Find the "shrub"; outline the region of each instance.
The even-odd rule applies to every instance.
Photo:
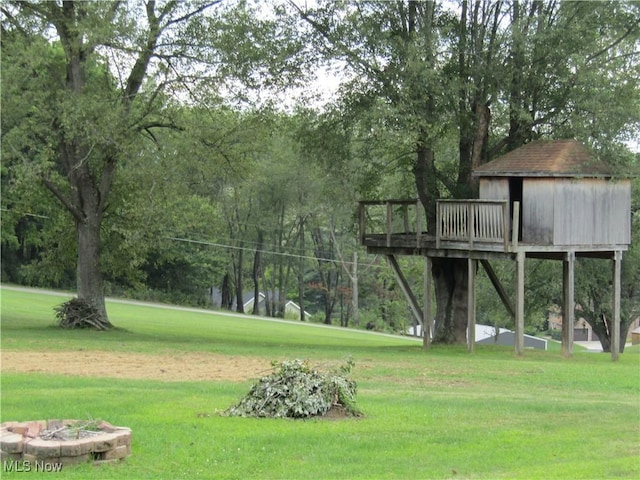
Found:
[[[223,413],[230,416],[286,418],[303,418],[326,415],[334,406],[343,409],[345,414],[355,416],[360,414],[355,408],[356,382],[343,376],[354,366],[352,360],[348,360],[346,364],[335,371],[324,373],[311,369],[307,362],[297,359],[292,361],[272,362],[274,372],[258,381],[238,404],[228,409]]]

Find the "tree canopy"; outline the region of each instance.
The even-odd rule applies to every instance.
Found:
[[[640,131],[640,4],[633,2],[460,1],[335,2],[151,1],[141,2],[7,2],[2,5],[2,280],[75,289],[107,319],[103,295],[113,293],[220,305],[215,292],[220,289],[226,306],[242,310],[248,296],[266,295],[267,314],[284,316],[286,301],[293,300],[321,321],[348,324],[358,308],[365,323],[405,331],[411,317],[398,300],[400,294],[379,260],[358,253],[354,203],[359,199],[419,197],[426,207],[427,227],[434,225],[436,198],[469,198],[477,193],[471,170],[494,157],[538,138],[576,138],[624,170],[639,162],[628,146]],[[446,343],[465,341],[467,265],[449,259],[434,264],[437,306],[435,340]],[[636,244],[625,258],[625,323],[635,319],[637,300]],[[341,83],[331,103],[318,104],[318,72],[333,72]],[[594,326],[609,314],[584,280],[580,305],[593,307]],[[530,300],[539,302],[534,310],[541,313],[554,300],[545,281],[532,281]],[[487,302],[487,317],[499,318],[494,305]],[[584,264],[585,278],[595,279]],[[530,320],[541,325],[540,314]]]

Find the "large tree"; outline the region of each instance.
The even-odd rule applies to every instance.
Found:
[[[309,29],[309,34],[325,57],[343,61],[352,79],[344,88],[346,105],[359,111],[356,123],[362,141],[379,142],[378,131],[363,127],[362,118],[368,115],[384,130],[397,132],[392,157],[397,168],[413,172],[416,193],[425,205],[428,228],[435,226],[435,200],[443,196],[470,198],[476,189],[471,176],[473,168],[499,154],[537,137],[574,135],[586,143],[619,141],[637,125],[638,92],[637,85],[638,53],[634,48],[638,35],[638,4],[625,3],[510,1],[463,1],[457,6],[430,1],[364,2],[320,2],[311,9],[306,3],[288,0],[289,7]],[[434,259],[433,272],[437,303],[434,342],[461,343],[466,342],[467,263],[452,259]],[[589,132],[585,127],[584,114],[588,110],[597,120]],[[605,126],[608,114],[616,119],[614,131]],[[451,149],[452,138],[457,138],[457,148]],[[635,98],[632,103],[617,95]]]
[[[26,164],[70,215],[75,229],[77,249],[76,285],[78,297],[93,305],[108,326],[108,319],[105,307],[101,258],[103,222],[109,207],[114,180],[129,157],[137,155],[135,145],[142,135],[155,141],[154,129],[177,126],[166,110],[167,93],[188,92],[193,78],[183,67],[201,53],[200,61],[207,63],[211,58],[195,35],[200,32],[203,15],[222,0],[206,2],[149,2],[9,2],[2,5],[3,107],[12,114],[8,122],[3,118],[3,157]]]

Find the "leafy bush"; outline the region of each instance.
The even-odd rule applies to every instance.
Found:
[[[301,418],[326,415],[334,406],[343,409],[345,414],[355,416],[360,414],[355,408],[356,382],[343,376],[349,373],[353,365],[353,361],[349,359],[346,364],[335,371],[324,373],[311,369],[306,361],[296,359],[291,361],[272,362],[274,372],[258,381],[238,404],[225,411],[225,415],[246,417]]]

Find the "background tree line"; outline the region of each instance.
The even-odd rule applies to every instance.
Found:
[[[358,251],[355,212],[356,200],[418,196],[427,207],[427,225],[433,224],[436,198],[474,196],[476,188],[470,174],[474,167],[536,138],[577,138],[623,170],[639,163],[626,142],[637,139],[640,115],[639,4],[629,2],[462,1],[456,4],[433,2],[299,2],[288,0],[280,2],[6,2],[2,7],[2,281],[74,289],[106,316],[104,293],[191,303],[205,303],[211,286],[221,289],[226,307],[241,309],[246,292],[267,294],[268,315],[283,316],[285,300],[293,300],[321,322],[372,324],[404,331],[411,317],[384,263],[359,251],[357,316],[353,311],[353,254]],[[433,267],[436,290],[436,341],[463,342],[466,301],[466,265],[446,259]],[[547,310],[561,295],[552,263],[531,264],[527,292],[529,323],[542,327]],[[596,267],[584,261],[579,303],[591,323],[606,335],[607,302],[600,296],[611,280],[594,275]],[[625,256],[625,325],[637,314],[640,278],[637,245]],[[313,74],[322,66],[338,70],[342,83],[332,102],[314,108]],[[510,323],[488,289],[482,286],[480,315],[489,323]],[[413,282],[420,282],[420,268],[415,259],[403,259]],[[633,229],[638,232],[638,191],[635,187]],[[505,265],[500,274],[509,279],[511,266]]]

